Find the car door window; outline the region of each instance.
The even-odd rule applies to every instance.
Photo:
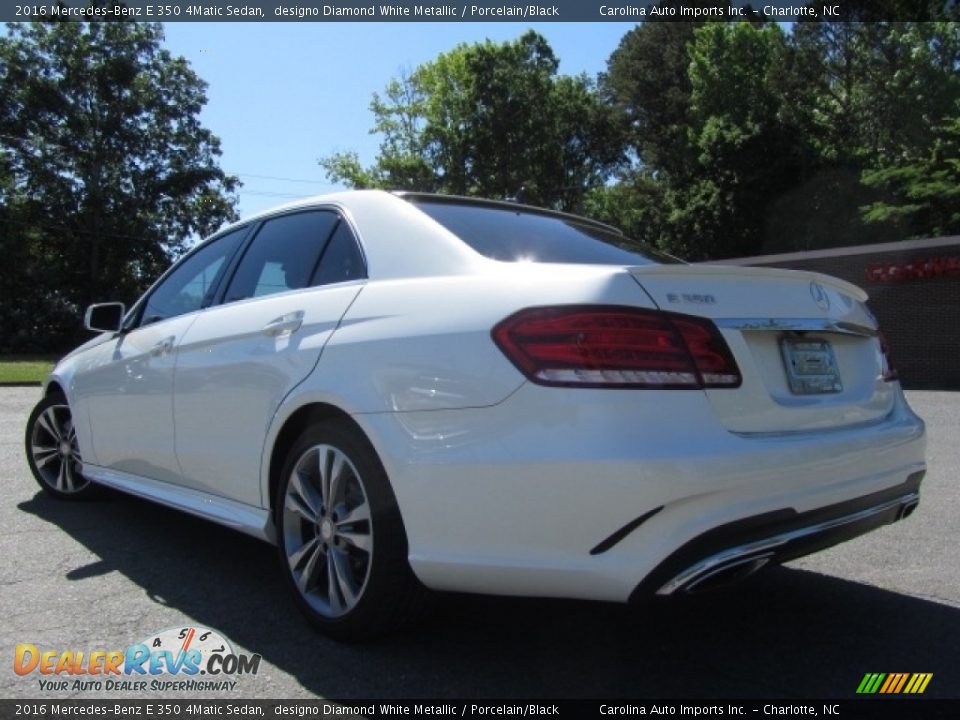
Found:
[[[142,317],[141,326],[198,310],[209,303],[230,259],[239,246],[248,228],[241,228],[210,242],[184,259],[151,294],[146,303]]]
[[[356,240],[347,223],[341,220],[336,229],[329,243],[311,280],[311,285],[315,286],[347,281],[366,277],[366,270],[363,256]]]
[[[224,302],[229,302],[302,288],[308,286],[319,259],[338,220],[336,213],[326,211],[311,211],[276,217],[266,221],[246,251],[228,287]]]

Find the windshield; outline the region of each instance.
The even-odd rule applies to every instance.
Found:
[[[641,246],[620,234],[585,221],[579,223],[575,218],[531,211],[520,206],[515,210],[509,207],[413,197],[411,201],[422,211],[456,235],[478,252],[491,259],[510,262],[642,265],[679,262],[674,258]]]

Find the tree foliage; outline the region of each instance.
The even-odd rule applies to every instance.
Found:
[[[665,233],[667,218],[665,198],[665,184],[637,169],[632,175],[622,175],[619,182],[592,188],[585,195],[582,210],[584,215],[619,228],[631,239],[640,245],[657,247]]]
[[[380,151],[368,168],[350,151],[320,160],[330,178],[357,188],[378,187],[521,199],[529,203],[590,214],[676,255],[698,259],[794,250],[960,232],[960,10],[935,0],[912,3],[890,0],[849,6],[862,22],[801,21],[791,26],[743,22],[645,22],[625,34],[596,83],[585,76],[566,76],[547,40],[531,30],[512,42],[462,44],[390,81],[370,102]],[[195,235],[206,234],[234,215],[236,180],[218,168],[219,140],[198,122],[206,87],[185,61],[164,51],[162,27],[145,23],[14,23],[0,40],[0,254],[0,351],[58,349],[75,340],[76,319],[85,303],[106,299],[132,300]],[[892,22],[907,7],[911,21]]]
[[[689,258],[720,257],[882,241],[954,231],[959,208],[956,187],[957,122],[960,115],[960,25],[956,22],[895,22],[878,20],[865,5],[862,22],[799,22],[786,33],[777,25],[713,22],[699,26],[648,22],[629,32],[610,57],[600,88],[629,129],[636,166],[619,178],[618,185],[635,185],[639,192],[616,191],[623,202],[611,206],[613,223],[630,227],[639,215],[629,202],[648,202],[651,179],[659,185],[660,206],[652,233],[663,248]],[[938,17],[932,3],[928,15]]]
[[[863,178],[865,184],[885,191],[885,200],[874,202],[864,207],[864,217],[868,222],[891,223],[901,228],[904,235],[939,235],[960,234],[960,103],[957,114],[934,128],[934,138],[922,156],[893,163],[865,172]]]
[[[890,79],[878,92],[869,126],[875,133],[875,157],[866,162],[862,178],[865,185],[877,191],[876,199],[860,208],[867,223],[891,225],[907,236],[946,234],[960,231],[960,78],[960,23],[910,23],[891,28],[874,61],[876,75],[888,74]]]
[[[219,140],[200,124],[197,116],[205,102],[205,83],[191,70],[186,60],[163,50],[160,24],[62,22],[8,25],[8,34],[0,39],[0,225],[3,256],[16,262],[3,264],[0,344],[23,351],[57,348],[73,340],[70,329],[77,326],[80,309],[89,302],[108,299],[131,300],[183,249],[191,236],[206,234],[234,216],[236,178],[225,175],[218,165]]]
[[[384,137],[374,165],[364,169],[354,153],[341,153],[320,160],[330,179],[356,187],[379,187],[505,198],[522,194],[527,202],[570,210],[579,208],[587,189],[601,185],[622,156],[622,145],[612,113],[601,100],[587,77],[558,75],[559,62],[546,40],[531,30],[514,42],[463,44],[389,83],[383,95],[376,94],[370,106],[376,120],[372,131]]]
[[[957,145],[960,128],[960,12],[934,0],[912,3],[890,0],[883,3],[854,3],[845,9],[851,22],[808,21],[786,27],[776,23],[716,21],[694,23],[646,21],[624,35],[594,87],[586,78],[557,75],[558,62],[546,41],[531,31],[513,43],[462,45],[390,82],[370,104],[382,142],[376,162],[366,169],[351,152],[321,160],[331,178],[355,187],[386,187],[497,197],[523,196],[530,203],[583,211],[626,230],[631,236],[688,259],[709,259],[891,240],[956,231],[960,207],[957,188]]]
[[[640,165],[656,171],[660,181],[689,175],[693,159],[687,135],[692,87],[689,72],[690,61],[688,47],[700,23],[674,22],[647,22],[626,33],[608,61],[608,71],[600,75],[599,81],[602,94],[626,128],[626,139],[629,149]]]
[[[754,254],[762,250],[764,209],[787,185],[796,172],[797,160],[792,142],[795,134],[782,118],[782,97],[772,88],[771,75],[776,72],[784,46],[784,35],[777,24],[758,28],[746,23],[709,23],[696,30],[688,49],[691,62],[688,69],[691,88],[687,137],[694,160],[686,176],[679,176],[670,191],[672,250],[691,259]]]

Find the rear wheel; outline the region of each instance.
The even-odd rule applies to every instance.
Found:
[[[301,610],[320,631],[339,640],[361,640],[380,634],[403,621],[414,611],[424,591],[408,566],[406,537],[397,504],[385,472],[371,445],[358,430],[344,422],[323,421],[304,431],[291,449],[284,468],[275,503],[279,550],[284,574]]]
[[[97,489],[81,474],[82,461],[77,443],[76,431],[70,408],[63,393],[55,392],[47,396],[36,405],[28,420],[25,441],[28,463],[34,477],[43,490],[55,497],[68,500],[89,499]]]

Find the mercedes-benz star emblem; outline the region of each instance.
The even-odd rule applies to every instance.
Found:
[[[824,288],[818,283],[812,280],[809,287],[810,293],[814,301],[821,310],[826,311],[830,309],[830,300]]]

